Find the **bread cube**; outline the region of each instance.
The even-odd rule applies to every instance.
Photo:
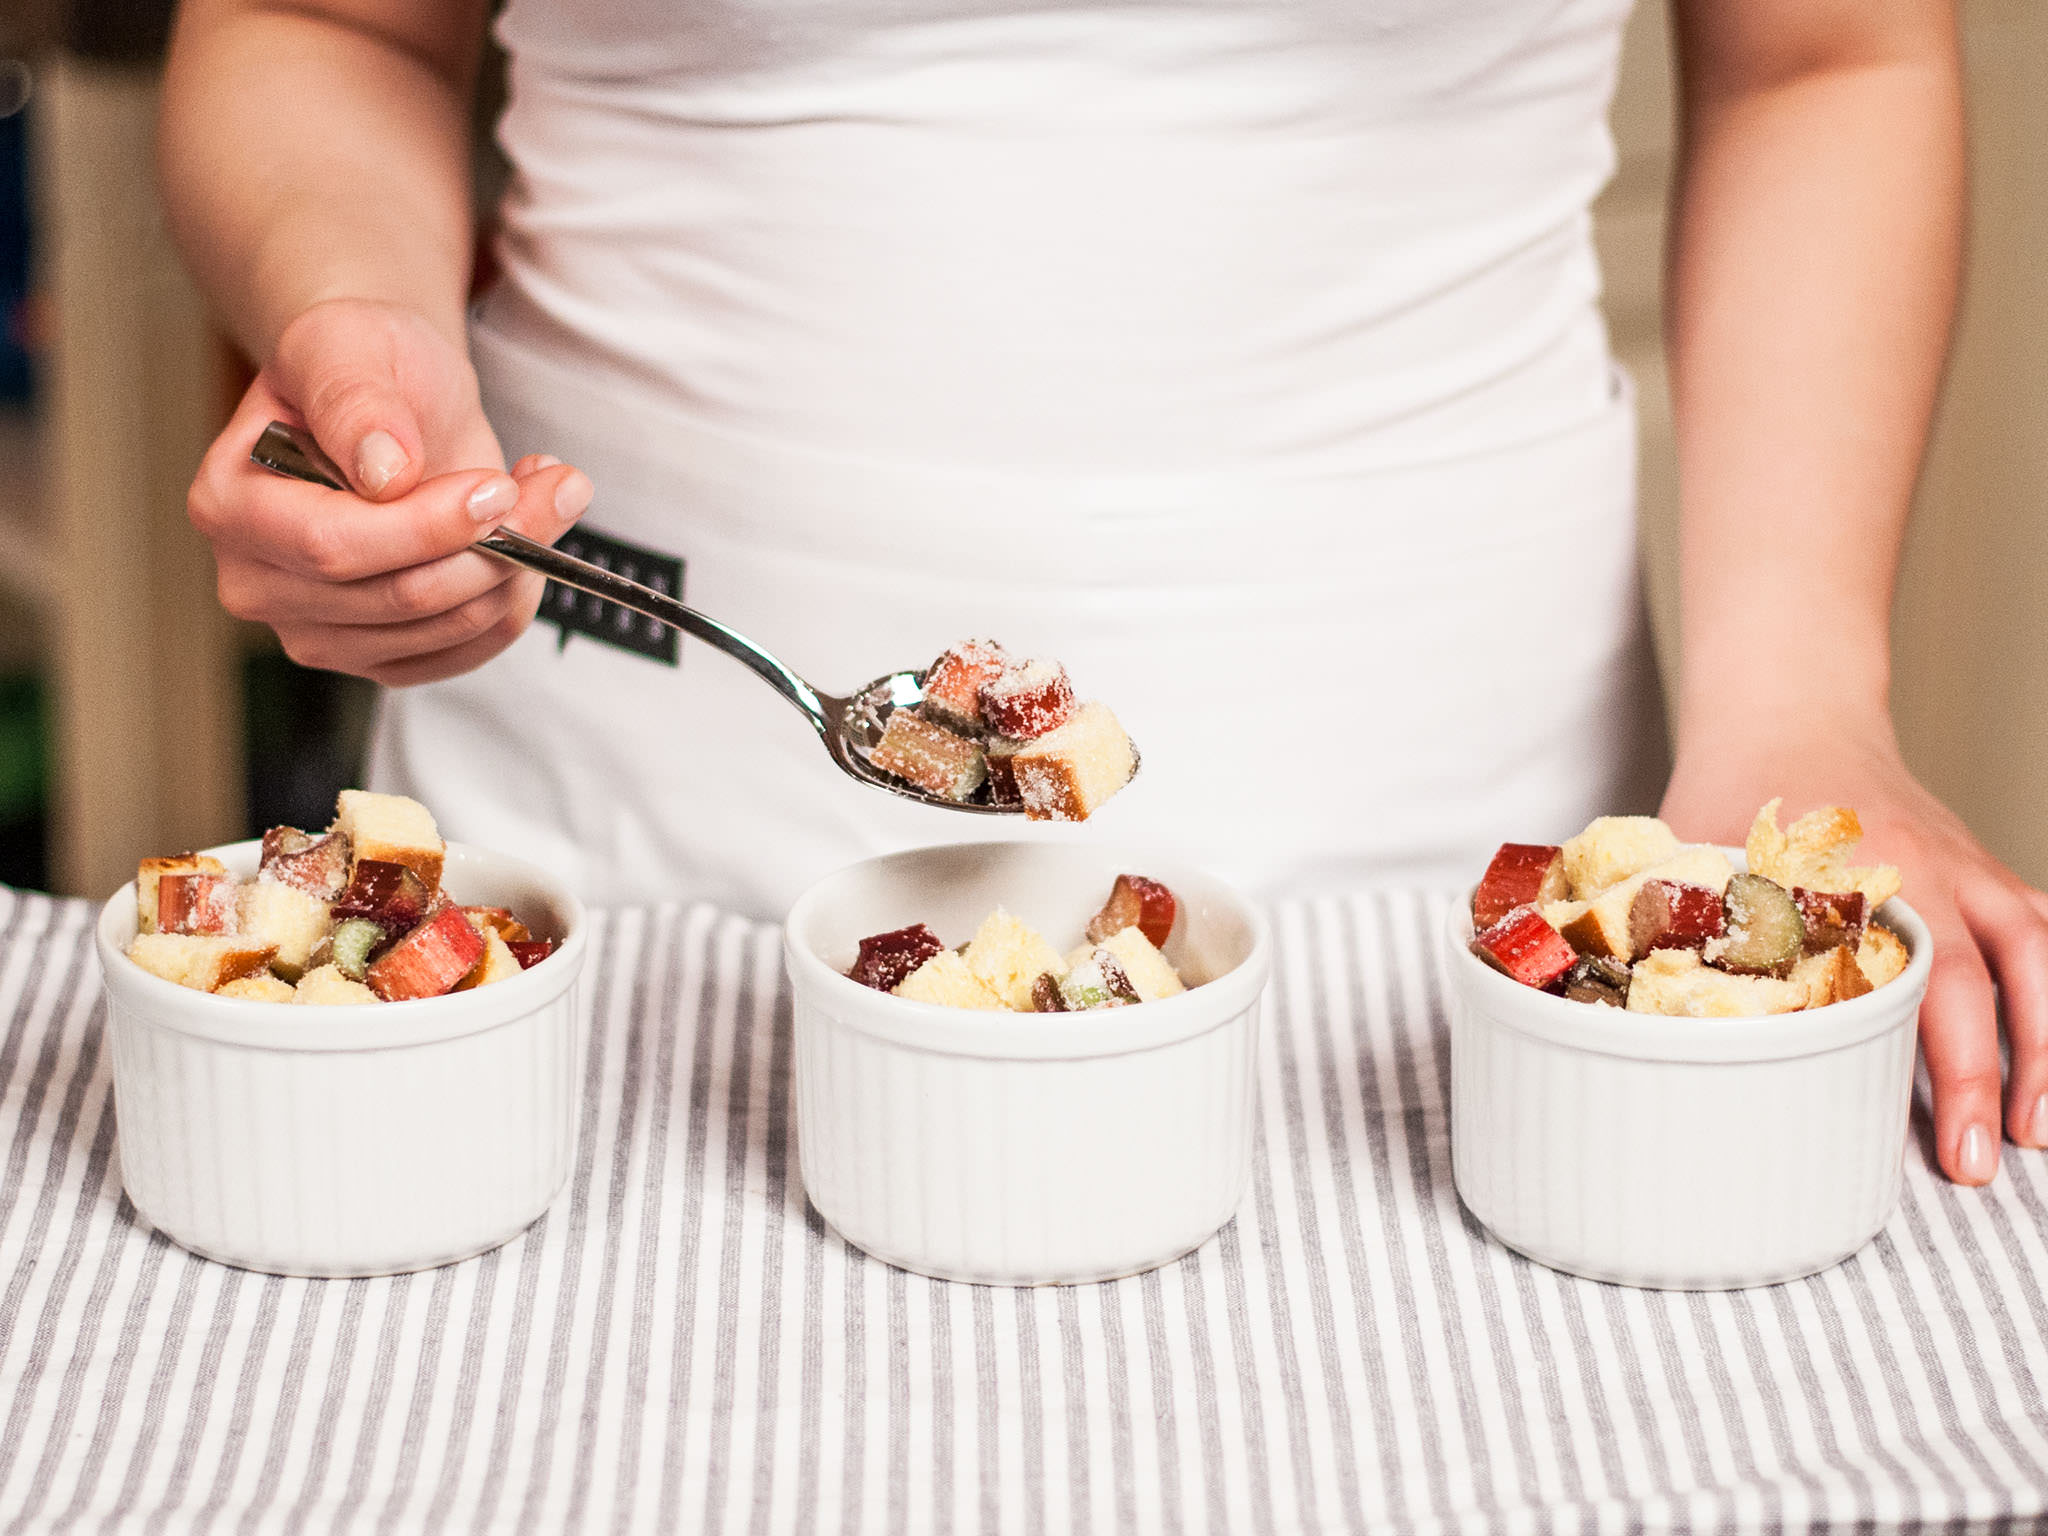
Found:
[[[376,1003],[379,999],[369,987],[345,976],[330,964],[309,970],[298,982],[291,999],[294,1004],[316,1006],[339,1006]]]
[[[961,954],[970,972],[1011,1010],[1030,1011],[1033,982],[1044,973],[1062,974],[1066,968],[1058,952],[1041,935],[1000,907],[986,918]]]
[[[238,929],[243,936],[276,947],[272,968],[287,981],[296,981],[307,967],[314,948],[327,934],[331,925],[331,904],[296,885],[265,875],[242,886],[238,898]]]
[[[1670,827],[1657,818],[1644,816],[1608,816],[1594,819],[1585,829],[1562,845],[1564,869],[1573,899],[1590,900],[1637,873],[1669,860],[1678,854],[1682,846]]]
[[[486,948],[483,959],[454,986],[453,991],[462,991],[508,979],[519,974],[523,968],[504,938],[496,930],[486,930],[483,934]]]
[[[178,985],[206,992],[214,991],[227,982],[266,971],[275,953],[275,946],[257,943],[241,936],[195,935],[153,933],[137,935],[128,948],[128,957],[149,972]]]
[[[1749,870],[1768,877],[1789,890],[1797,887],[1816,892],[1861,892],[1871,913],[1901,890],[1899,869],[1889,865],[1850,867],[1847,859],[1863,835],[1859,819],[1851,808],[1826,806],[1806,814],[1782,831],[1776,819],[1783,800],[1774,798],[1758,811],[1745,845]]]
[[[1100,948],[1114,956],[1142,1001],[1153,1001],[1183,992],[1186,988],[1174,967],[1137,926],[1130,926],[1102,941]]]
[[[1854,947],[1845,943],[1828,950],[1805,955],[1792,969],[1788,979],[1806,989],[1806,1006],[1811,1009],[1862,996],[1873,989],[1857,962]]]
[[[964,958],[954,951],[946,950],[932,957],[895,988],[894,995],[908,999],[943,1006],[988,1011],[1003,1011],[1005,1002],[970,970]]]
[[[1081,705],[1066,724],[1025,744],[1011,759],[1015,780],[1027,817],[1040,820],[1080,821],[1085,820],[1129,781],[1136,769],[1136,754],[1129,739],[1113,713],[1098,701]]]
[[[1798,1011],[1806,1005],[1809,990],[1797,981],[1763,976],[1736,976],[1705,965],[1697,951],[1686,949],[1659,949],[1633,964],[1626,1006],[1628,1011],[1676,1017],[1709,1018],[1757,1017]]]
[[[1895,979],[1907,968],[1910,956],[1903,942],[1889,930],[1872,922],[1866,928],[1856,954],[1859,966],[1873,987],[1880,987]]]
[[[294,989],[291,984],[268,972],[227,981],[214,991],[216,996],[241,998],[245,1000],[278,1003],[291,1003],[294,999]]]
[[[1629,920],[1635,896],[1645,882],[1655,879],[1710,888],[1717,893],[1725,891],[1734,869],[1725,855],[1709,845],[1685,847],[1671,857],[1632,874],[1606,887],[1563,931],[1573,948],[1582,953],[1629,960],[1634,952]]]
[[[228,872],[220,861],[210,856],[189,852],[161,858],[148,858],[140,861],[136,884],[138,933],[147,934],[157,932],[160,900],[159,881],[163,875],[194,873],[224,875]]]
[[[958,802],[968,800],[986,779],[986,764],[981,744],[900,707],[890,714],[881,737],[869,756],[874,766],[902,778],[929,793]]]
[[[1538,911],[1545,921],[1569,937],[1569,926],[1586,911],[1591,903],[1587,901],[1564,900],[1546,902],[1538,904]]]
[[[1010,660],[1002,647],[992,640],[974,638],[949,649],[927,669],[919,711],[934,722],[969,735],[979,732],[984,722],[981,701],[982,689],[999,676]]]
[[[348,837],[353,861],[374,860],[404,865],[414,871],[430,892],[438,888],[446,850],[432,814],[422,804],[407,797],[349,789],[340,793],[334,830]]]

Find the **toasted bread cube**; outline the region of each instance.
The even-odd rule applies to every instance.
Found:
[[[338,1006],[377,1003],[378,999],[368,986],[347,977],[330,964],[309,970],[298,982],[291,999],[294,1004],[321,1006]]]
[[[348,837],[353,861],[372,860],[400,864],[412,869],[430,892],[438,888],[446,850],[432,814],[422,804],[407,797],[349,789],[340,792],[334,829]]]
[[[1868,912],[1872,912],[1901,890],[1899,869],[1889,865],[1851,867],[1847,859],[1863,835],[1859,820],[1852,808],[1825,806],[1797,819],[1789,828],[1780,830],[1777,818],[1782,801],[1775,798],[1759,810],[1745,844],[1750,871],[1767,876],[1783,886],[1817,892],[1861,892]]]
[[[272,967],[285,981],[296,981],[307,967],[314,948],[327,934],[332,923],[330,903],[298,886],[267,875],[241,886],[238,899],[238,929],[244,937],[276,946]]]
[[[1545,902],[1538,905],[1538,911],[1545,921],[1569,938],[1569,926],[1583,915],[1590,905],[1589,901],[1566,900]]]
[[[1016,783],[1028,819],[1078,821],[1085,820],[1129,781],[1136,769],[1136,753],[1114,713],[1098,701],[1081,705],[1064,725],[1027,743],[1010,759]]]
[[[463,991],[501,981],[520,974],[522,967],[505,939],[496,931],[487,929],[483,935],[486,947],[483,959],[454,986],[454,991]]]
[[[1682,846],[1670,827],[1657,818],[1645,816],[1608,816],[1595,819],[1584,830],[1561,845],[1570,898],[1589,901],[1631,876],[1674,858]]]
[[[160,900],[159,881],[166,874],[201,874],[224,875],[228,872],[220,861],[210,856],[188,852],[166,857],[140,860],[136,884],[137,902],[137,932],[144,934],[157,933]]]
[[[1873,922],[1867,926],[1857,952],[1858,964],[1873,988],[1882,986],[1897,978],[1907,967],[1910,957],[1904,943],[1891,931]]]
[[[1176,970],[1159,949],[1134,925],[1123,929],[1102,941],[1100,947],[1113,955],[1143,1001],[1149,1002],[1181,993],[1187,989]]]
[[[1792,969],[1789,979],[1807,990],[1806,1008],[1816,1008],[1862,996],[1873,989],[1857,962],[1854,947],[1845,943],[1828,950],[1805,955]]]
[[[499,906],[470,905],[462,908],[465,915],[479,931],[492,930],[508,942],[532,940],[533,935],[526,925],[510,909]]]
[[[128,947],[128,957],[147,971],[176,984],[208,993],[225,983],[265,971],[275,954],[275,947],[239,936],[199,935],[152,933],[138,935]]]
[[[1629,960],[1634,953],[1629,919],[1635,896],[1645,882],[1654,879],[1711,888],[1716,894],[1725,891],[1734,869],[1725,855],[1709,845],[1686,847],[1668,859],[1623,878],[1601,893],[1563,930],[1568,941],[1580,953]]]
[[[1736,976],[1704,965],[1697,950],[1660,948],[1633,965],[1626,1006],[1628,1011],[1677,1017],[1710,1018],[1756,1017],[1797,1011],[1806,1006],[1808,989],[1797,981],[1763,976]]]
[[[877,767],[895,775],[932,794],[956,801],[967,801],[986,778],[986,764],[981,744],[900,707],[889,715],[881,737],[870,754],[870,761]]]
[[[215,995],[262,1002],[289,1003],[294,1000],[294,988],[290,983],[273,974],[266,972],[229,981],[215,989]]]
[[[951,1007],[990,1011],[1005,1010],[1005,1002],[970,970],[964,958],[956,952],[947,949],[929,959],[894,989],[894,995],[911,1000]]]
[[[971,973],[1011,1010],[1030,1011],[1033,982],[1044,973],[1064,974],[1065,966],[1057,951],[1041,935],[1000,907],[988,915],[961,955]]]

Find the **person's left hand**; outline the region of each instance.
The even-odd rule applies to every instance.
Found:
[[[1681,749],[1661,812],[1683,838],[1741,846],[1757,807],[1782,795],[1784,821],[1824,804],[1847,805],[1858,813],[1866,835],[1855,862],[1897,864],[1904,883],[1902,897],[1924,918],[1933,936],[1935,963],[1920,1017],[1920,1035],[1933,1089],[1936,1155],[1947,1176],[1963,1184],[1987,1184],[1997,1170],[2001,1123],[2015,1144],[2048,1147],[2048,895],[2030,887],[1992,855],[1907,769],[1887,721],[1810,723],[1796,737],[1740,742],[1721,740],[1691,752]],[[2001,995],[2011,1060],[2001,1110],[1999,1007]]]

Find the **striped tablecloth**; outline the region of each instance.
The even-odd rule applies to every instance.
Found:
[[[1568,1279],[1514,1257],[1474,1228],[1453,1193],[1446,1133],[1444,1024],[1431,946],[1440,899],[1409,891],[1282,906],[1254,1187],[1236,1223],[1178,1265],[1110,1285],[1017,1292],[926,1281],[849,1251],[807,1212],[791,1146],[788,1013],[774,932],[703,908],[619,911],[599,919],[584,1002],[595,1012],[581,1143],[571,1188],[539,1226],[492,1256],[404,1279],[318,1283],[257,1276],[193,1258],[140,1226],[122,1196],[88,907],[0,894],[0,1531],[594,1530],[930,1532],[1771,1529],[1979,1522],[2007,1530],[2048,1526],[2048,1160],[2012,1151],[1990,1191],[1947,1187],[1914,1148],[1903,1206],[1870,1250],[1822,1278],[1746,1295],[1653,1295]]]

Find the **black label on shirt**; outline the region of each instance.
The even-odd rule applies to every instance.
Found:
[[[649,617],[551,580],[547,586],[537,617],[542,622],[556,625],[560,632],[558,650],[566,647],[571,635],[580,635],[672,667],[679,665],[678,633]],[[679,557],[641,548],[580,525],[565,533],[554,546],[568,554],[681,601],[683,593],[684,561]]]

